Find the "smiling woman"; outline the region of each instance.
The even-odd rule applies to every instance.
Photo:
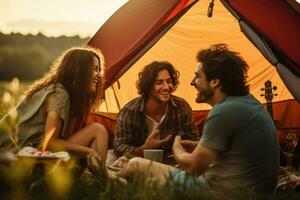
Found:
[[[87,47],[75,47],[66,51],[61,55],[48,73],[42,78],[32,85],[25,94],[25,98],[19,103],[15,109],[3,118],[0,122],[0,149],[14,149],[29,146],[38,147],[43,151],[50,149],[55,151],[62,149],[80,156],[91,155],[96,156],[100,156],[102,161],[105,162],[108,142],[108,135],[106,129],[102,125],[95,123],[82,128],[81,125],[89,113],[95,109],[103,97],[103,80],[104,60],[100,51]],[[1,129],[10,118],[13,111],[17,116],[18,121],[14,124],[16,132],[6,133]],[[75,129],[75,126],[80,127],[80,130]]]
[[[7,33],[13,32],[30,33],[36,34],[36,33],[41,32],[48,36],[71,35],[75,35],[77,34],[84,37],[93,35],[106,20],[122,5],[128,1],[126,0],[116,0],[112,1],[106,0],[91,0],[87,1],[73,0],[54,0],[50,1],[20,0],[0,0],[0,31]],[[71,5],[73,9],[69,9]]]

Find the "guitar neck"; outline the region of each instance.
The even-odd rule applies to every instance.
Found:
[[[267,104],[267,110],[270,115],[272,119],[273,120],[274,120],[273,111],[272,102],[267,102],[266,106]]]

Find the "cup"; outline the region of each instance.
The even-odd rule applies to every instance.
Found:
[[[144,158],[150,160],[158,162],[162,162],[163,160],[163,154],[164,150],[162,149],[145,149],[143,150],[144,156]]]

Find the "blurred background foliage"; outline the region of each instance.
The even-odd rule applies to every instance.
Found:
[[[48,71],[50,66],[61,53],[68,48],[75,46],[79,46],[87,44],[90,38],[81,38],[78,36],[68,37],[64,36],[56,37],[47,37],[40,33],[36,35],[29,34],[27,35],[23,35],[19,33],[4,34],[0,32],[0,81],[11,81],[15,76],[21,81],[29,81],[31,82],[41,77],[44,73]]]
[[[31,82],[24,82],[20,83],[19,79],[15,77],[10,81],[0,81],[0,119],[19,102],[22,97],[24,93],[24,91],[26,91]]]

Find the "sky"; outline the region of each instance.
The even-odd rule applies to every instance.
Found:
[[[40,32],[48,36],[56,36],[65,35],[69,36],[78,35],[82,37],[93,36],[103,23],[120,7],[129,0],[0,0],[0,31],[5,33],[16,32],[20,32],[24,34],[33,33],[31,34],[36,34]],[[295,1],[300,2],[300,0]]]
[[[120,7],[128,1],[126,0],[0,0],[0,31],[5,33],[16,32],[20,32],[25,34],[29,33],[36,34],[40,32],[48,36],[70,35],[79,35],[83,37],[92,36],[109,17]]]

